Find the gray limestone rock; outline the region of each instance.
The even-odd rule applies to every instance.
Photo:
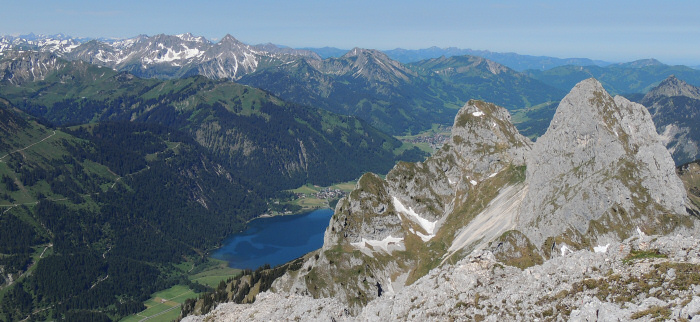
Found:
[[[595,79],[588,79],[581,82],[562,100],[547,132],[537,140],[527,160],[527,179],[529,190],[521,208],[520,223],[521,229],[535,245],[543,245],[547,237],[585,235],[593,242],[604,243],[629,236],[638,226],[648,230],[655,230],[654,217],[668,213],[683,216],[686,197],[682,183],[675,173],[674,164],[655,131],[650,115],[644,107],[620,97],[612,98]],[[589,230],[591,221],[602,221],[596,236],[591,236]]]
[[[223,304],[204,317],[189,317],[184,321],[218,321],[244,319],[254,321],[282,320],[391,321],[436,321],[451,320],[464,321],[482,319],[489,321],[517,320],[594,321],[609,321],[652,320],[654,316],[675,319],[685,318],[690,320],[699,318],[700,302],[696,292],[700,289],[696,277],[699,263],[689,263],[700,254],[700,239],[694,237],[672,236],[647,236],[641,241],[636,236],[619,243],[611,243],[605,252],[575,251],[523,270],[499,263],[490,251],[476,251],[453,265],[445,265],[434,269],[411,285],[393,294],[374,299],[354,315],[342,301],[330,298],[315,298],[284,293],[262,293],[254,304]],[[641,243],[646,243],[648,249],[658,249],[666,258],[651,258],[629,259],[631,249],[639,250]],[[683,271],[676,270],[676,278],[661,288],[656,287],[669,281],[656,273],[666,267],[685,267]],[[677,247],[684,247],[692,256],[674,254]]]

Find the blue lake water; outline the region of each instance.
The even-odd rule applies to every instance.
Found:
[[[261,218],[251,221],[248,225],[248,229],[243,232],[235,234],[225,240],[223,246],[213,252],[212,257],[229,262],[230,267],[243,269],[247,268],[254,269],[267,263],[274,267],[299,257],[322,246],[323,242],[323,235],[334,212],[330,209],[321,209],[306,214]]]

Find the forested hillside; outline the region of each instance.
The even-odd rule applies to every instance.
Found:
[[[201,147],[186,134],[160,126],[125,122],[73,127],[55,131],[39,124],[33,119],[5,106],[0,109],[3,148],[0,169],[3,181],[0,197],[2,238],[0,264],[3,268],[0,293],[4,293],[0,317],[9,320],[22,319],[34,311],[33,318],[47,319],[88,317],[92,319],[116,318],[143,310],[142,302],[154,291],[181,282],[182,270],[173,264],[186,261],[193,265],[203,259],[206,252],[231,233],[242,228],[246,221],[267,209],[265,202],[250,184],[214,161],[207,150]]]
[[[0,85],[0,94],[24,110],[59,125],[81,124],[90,122],[127,121],[157,124],[186,132],[199,144],[220,158],[224,165],[271,191],[293,188],[308,183],[324,185],[356,178],[365,171],[387,172],[396,160],[419,160],[425,155],[417,149],[405,149],[400,141],[379,131],[360,119],[335,114],[316,108],[287,103],[263,91],[224,80],[211,80],[201,76],[165,81],[146,79],[81,62],[65,62],[46,53],[18,53],[0,60],[0,74],[4,73],[4,80]],[[24,79],[18,83],[11,82],[19,75],[28,74],[27,70],[39,66],[47,70],[42,78]]]

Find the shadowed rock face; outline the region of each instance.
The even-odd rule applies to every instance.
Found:
[[[640,102],[648,108],[658,132],[661,136],[663,143],[668,149],[677,165],[683,164],[700,159],[700,88],[690,85],[674,76],[670,76],[655,88],[648,92]]]
[[[674,163],[657,135],[650,115],[642,105],[630,102],[620,96],[612,98],[595,79],[588,79],[578,84],[561,102],[548,130],[534,145],[531,153],[527,159],[527,180],[530,188],[521,208],[520,226],[535,245],[542,245],[546,238],[562,235],[568,230],[574,234],[588,235],[590,221],[600,219],[611,212],[623,211],[629,215],[631,222],[618,217],[605,224],[599,236],[587,236],[592,241],[609,238],[618,239],[627,235],[638,226],[653,231],[660,227],[653,218],[666,213],[681,214],[685,212],[685,192],[681,181],[675,174]]]

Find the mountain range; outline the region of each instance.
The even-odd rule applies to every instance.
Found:
[[[664,64],[654,59],[645,59],[627,63],[613,64],[604,67],[598,66],[561,66],[546,70],[528,70],[524,73],[549,85],[561,89],[570,88],[582,80],[593,77],[599,80],[610,93],[616,94],[646,93],[670,75],[674,75],[696,86],[700,86],[700,75],[697,70],[686,66],[672,66]]]
[[[689,67],[665,65],[653,59],[617,64],[581,59],[559,59],[477,51],[433,48],[415,51],[380,51],[357,48],[349,51],[327,48],[320,56],[309,49],[296,49],[270,44],[249,46],[228,35],[215,44],[202,37],[186,34],[162,35],[152,36],[142,35],[124,40],[98,40],[74,39],[63,35],[4,37],[0,38],[1,49],[29,49],[52,52],[67,60],[81,60],[122,71],[127,71],[139,77],[167,79],[199,75],[214,79],[227,78],[267,90],[291,102],[323,108],[333,112],[360,117],[389,134],[413,134],[429,129],[435,124],[448,125],[458,109],[469,99],[483,99],[503,106],[510,110],[524,110],[516,118],[518,127],[531,137],[541,135],[548,120],[543,114],[553,115],[555,103],[576,83],[589,77],[595,77],[613,94],[645,93],[672,73],[691,84],[700,83],[700,72]],[[405,64],[391,58],[402,52],[423,52],[422,60]],[[538,66],[519,75],[524,66],[511,61],[530,61],[536,57]],[[537,125],[532,119],[546,122]],[[503,62],[513,70],[495,62]]]
[[[697,121],[700,104],[699,71],[683,66],[669,66],[652,59],[619,64],[579,59],[568,60],[453,49],[379,51],[370,49],[295,49],[271,44],[247,45],[228,35],[216,43],[190,34],[134,37],[130,39],[77,39],[62,35],[0,36],[0,320],[111,320],[141,312],[150,294],[177,284],[203,294],[182,304],[182,315],[211,313],[206,319],[245,313],[248,319],[433,320],[464,319],[592,319],[600,312],[620,320],[649,316],[691,318],[700,310],[697,251],[700,214]],[[320,249],[278,267],[265,266],[210,287],[188,279],[189,274],[209,264],[208,252],[252,218],[275,209],[287,210],[285,201],[295,196],[288,190],[307,184],[324,186],[359,178],[353,190],[337,203]],[[431,155],[394,137],[450,125],[450,139]],[[225,300],[248,305],[219,306]],[[508,61],[515,70],[496,61]]]
[[[391,134],[413,134],[429,129],[435,124],[449,124],[458,108],[469,98],[486,99],[513,109],[527,107],[562,98],[564,92],[538,82],[496,63],[481,58],[464,56],[433,60],[406,65],[391,59],[380,51],[356,48],[337,58],[322,59],[312,51],[284,48],[269,44],[249,46],[228,35],[214,45],[202,37],[184,34],[172,36],[168,35],[144,36],[109,42],[94,40],[81,43],[67,38],[65,47],[47,46],[57,41],[50,38],[34,41],[21,38],[0,40],[5,50],[27,48],[53,53],[58,57],[71,61],[77,60],[130,73],[138,77],[168,79],[200,75],[213,79],[226,78],[266,90],[286,100],[299,104],[320,107],[336,113],[361,117],[375,127]]]
[[[380,51],[355,48],[341,57],[322,60],[302,59],[286,64],[259,70],[240,79],[242,83],[263,89],[292,102],[322,107],[333,112],[361,117],[380,129],[395,135],[410,133],[414,134],[429,129],[435,124],[448,124],[467,97],[493,100],[509,108],[526,107],[562,98],[564,92],[531,79],[504,66],[479,57],[467,56],[433,59],[405,65],[391,59]]]
[[[424,154],[416,149],[399,152],[403,144],[398,140],[375,129],[359,119],[330,113],[319,109],[287,103],[263,91],[224,80],[212,80],[201,76],[172,80],[140,79],[126,72],[120,72],[79,61],[66,61],[50,53],[18,53],[5,55],[0,61],[0,79],[9,86],[0,86],[0,94],[22,109],[58,125],[111,121],[132,121],[163,125],[190,133],[197,142],[219,156],[229,165],[270,189],[298,187],[306,182],[321,184],[349,180],[367,170],[386,171],[393,165],[397,152],[409,159],[419,158]],[[374,156],[367,159],[368,153]]]

